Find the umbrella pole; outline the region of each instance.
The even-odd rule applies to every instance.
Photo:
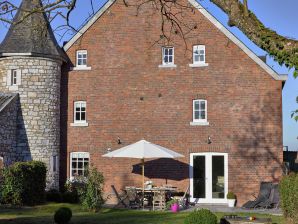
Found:
[[[144,209],[144,190],[145,186],[143,185],[145,185],[144,181],[145,177],[144,172],[144,159],[140,160],[142,161],[142,187],[143,193],[142,191],[143,195],[143,199],[141,200],[143,200],[142,205],[143,203],[143,211]]]

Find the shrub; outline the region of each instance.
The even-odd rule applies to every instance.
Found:
[[[46,201],[49,202],[53,202],[60,203],[62,201],[62,197],[61,193],[57,190],[56,189],[52,189],[46,192]]]
[[[298,173],[294,174],[294,173],[291,174],[283,177],[280,183],[279,188],[280,195],[281,199],[281,205],[283,212],[289,223],[292,222],[294,223],[294,220],[298,220],[298,212],[297,214],[298,208]]]
[[[2,203],[16,205],[33,205],[38,204],[44,202],[45,197],[46,175],[46,168],[45,164],[39,161],[32,161],[28,162],[15,162],[12,166],[8,167],[3,170],[3,185],[1,191],[1,199]]]
[[[101,172],[97,171],[97,169],[96,168],[92,168],[88,173],[86,180],[86,184],[78,191],[81,203],[82,203],[83,207],[89,210],[96,212],[101,208],[104,203],[103,194],[103,190],[104,178]]]
[[[236,199],[236,195],[232,192],[228,192],[227,197],[227,199]]]
[[[74,204],[79,202],[79,200],[78,193],[75,191],[65,191],[67,192],[63,192],[61,196],[62,196],[62,202],[67,203],[72,203]]]
[[[60,224],[67,224],[70,220],[72,216],[72,212],[71,209],[70,209],[66,207],[62,207],[60,208],[55,212],[54,219],[55,223]]]
[[[185,224],[217,224],[217,219],[216,215],[211,212],[207,209],[202,209],[192,212],[185,218],[184,223]]]

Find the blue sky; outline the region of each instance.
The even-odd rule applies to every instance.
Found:
[[[296,14],[298,10],[298,1],[288,0],[248,0],[249,7],[264,24],[279,33],[279,34],[298,39],[297,18]],[[275,69],[279,73],[290,75],[283,89],[283,119],[284,145],[289,146],[290,149],[298,149],[298,142],[297,138],[298,134],[298,123],[293,120],[290,116],[292,111],[298,108],[298,104],[296,104],[296,96],[298,96],[298,78],[294,79],[291,71],[284,67],[280,66],[271,59],[267,57],[267,63]],[[199,0],[200,3],[214,16],[220,21],[250,48],[258,55],[265,55],[266,53],[255,45],[244,35],[236,28],[227,27],[227,16],[218,8],[207,0]],[[77,27],[84,23],[85,20],[91,12],[89,1],[83,0],[78,0],[78,7],[73,13],[71,20],[72,24]],[[2,41],[7,31],[7,26],[0,22],[0,41]],[[104,0],[93,0],[95,9],[100,8],[105,2]],[[60,43],[69,39],[72,34],[67,34],[61,39],[57,34],[56,36]],[[51,24],[54,28],[61,24],[61,20],[57,19]],[[11,0],[16,4],[20,3],[20,0]]]

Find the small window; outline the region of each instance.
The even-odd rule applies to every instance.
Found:
[[[77,65],[75,66],[80,67],[87,67],[87,50],[80,50],[78,51],[77,52]]]
[[[163,47],[162,50],[162,61],[163,59],[162,64],[165,65],[174,65],[174,47]]]
[[[17,77],[18,79],[17,71],[18,70],[15,69],[11,70],[11,85],[17,85]]]
[[[193,122],[206,122],[207,120],[207,100],[193,100]]]
[[[74,103],[74,123],[86,123],[86,102],[84,101],[78,101]]]
[[[81,176],[85,177],[87,174],[87,173],[89,166],[89,153],[87,152],[72,152],[70,155],[71,159],[70,160],[70,176],[71,178],[79,176]]]
[[[205,64],[205,45],[196,45],[194,46],[193,47],[193,64]]]
[[[55,155],[51,157],[51,161],[52,159],[51,164],[51,168],[52,172],[57,172],[58,170],[58,157],[59,156]]]

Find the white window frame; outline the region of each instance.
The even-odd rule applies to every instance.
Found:
[[[207,100],[203,99],[197,99],[193,100],[193,123],[207,123]],[[204,108],[205,114],[205,119],[196,119],[195,117],[195,113],[197,110],[195,108],[195,103],[198,102],[199,102],[199,106],[201,101],[202,102],[203,100],[205,103],[205,110]],[[198,109],[200,110],[198,111],[204,111],[202,110]]]
[[[74,101],[74,124],[86,124],[87,122],[87,105],[86,101]],[[84,102],[85,106],[85,120],[76,120],[76,107],[77,109],[76,105],[79,104],[80,104],[80,109],[81,108],[83,107],[81,106]],[[81,113],[82,113],[81,109],[80,112]],[[81,118],[81,115],[80,116]]]
[[[169,66],[174,65],[174,58],[175,54],[174,51],[174,47],[168,46],[166,47],[162,47],[162,65],[167,66]],[[170,55],[168,53],[167,57],[169,58],[171,56],[172,58],[172,62],[165,62],[165,51],[169,49],[172,49],[172,55]]]
[[[87,50],[77,50],[76,53],[76,67],[81,68],[86,68],[88,63],[88,54]],[[86,64],[80,65],[79,64],[79,55],[81,54],[85,54],[86,56]]]
[[[192,53],[193,63],[188,65],[191,67],[201,67],[208,66],[208,63],[206,63],[206,46],[204,45],[195,45],[194,44]],[[199,56],[200,59],[200,55],[203,55],[199,53],[199,51],[201,51],[202,50],[204,51],[203,56],[204,56],[204,61],[199,61],[201,60],[197,61],[195,60],[195,56]],[[195,50],[198,50],[198,53],[194,53],[197,51]]]
[[[78,156],[75,158],[79,158],[81,155],[83,159],[83,165],[84,163],[84,159],[87,158],[88,158],[88,169],[90,166],[90,153],[88,152],[71,152],[70,155],[70,161],[69,159],[70,163],[70,179],[76,178],[72,175],[73,171],[72,164],[74,156]],[[83,177],[84,175],[84,167],[83,169]],[[77,161],[77,168],[78,166],[78,159]]]
[[[11,85],[14,86],[18,85],[18,73],[17,69],[12,69],[11,72]]]

